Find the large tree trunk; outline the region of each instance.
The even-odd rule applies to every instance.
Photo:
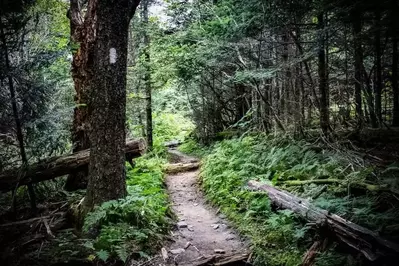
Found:
[[[89,177],[85,204],[88,210],[106,201],[122,198],[126,195],[125,166],[125,155],[124,151],[125,139],[126,107],[126,85],[127,63],[128,31],[130,19],[134,13],[139,1],[120,0],[116,1],[102,0],[92,1],[97,2],[96,17],[96,38],[93,56],[93,81],[90,87],[89,115],[91,152],[89,166]]]
[[[95,11],[96,6],[95,1],[89,1],[87,8],[88,10],[83,20],[81,13],[81,8],[78,0],[71,0],[69,13],[71,33],[71,41],[77,48],[73,53],[73,58],[71,71],[75,90],[75,104],[73,121],[73,125],[71,130],[73,147],[73,152],[77,152],[89,148],[90,146],[88,131],[88,109],[87,105],[89,100],[89,86],[92,81],[92,75],[91,62],[93,59],[93,44],[95,40],[95,30],[94,26],[96,21]],[[69,175],[66,182],[65,189],[69,191],[86,188],[87,184],[87,170],[74,172]]]
[[[381,237],[376,233],[342,218],[325,210],[315,207],[306,200],[295,196],[287,192],[266,184],[262,184],[256,181],[249,181],[248,185],[251,189],[263,191],[267,192],[272,204],[276,205],[277,207],[290,210],[297,214],[307,221],[315,222],[327,226],[330,230],[337,238],[339,240],[358,251],[362,253],[365,257],[371,261],[375,261],[380,258],[386,259],[385,262],[389,262],[393,258],[398,258],[399,254],[399,245],[389,241]]]
[[[79,171],[87,171],[90,154],[90,149],[86,149],[72,154],[57,157],[49,158],[43,161],[24,167],[13,169],[0,173],[0,191],[5,192],[9,191],[21,186],[48,180],[74,172]],[[143,140],[133,140],[126,143],[125,148],[126,158],[132,159],[141,156],[145,151],[145,144]]]
[[[320,104],[320,125],[324,135],[328,136],[330,126],[329,123],[329,104],[328,99],[327,68],[325,50],[324,18],[324,14],[320,13],[318,16],[318,26],[319,34],[318,39],[319,37],[318,44],[318,60],[319,64],[318,68],[319,80]]]

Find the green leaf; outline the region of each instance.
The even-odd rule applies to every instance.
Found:
[[[97,251],[96,254],[99,259],[105,262],[107,261],[109,257],[110,257],[109,252],[108,252],[104,250],[99,250],[101,251]]]

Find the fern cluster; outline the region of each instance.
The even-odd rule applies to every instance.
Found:
[[[100,206],[86,216],[83,231],[90,235],[95,235],[94,239],[87,242],[86,246],[94,251],[95,256],[102,260],[106,261],[109,257],[116,257],[122,261],[126,261],[129,255],[134,254],[138,257],[148,257],[162,241],[167,232],[171,223],[169,204],[166,192],[163,185],[162,160],[155,158],[141,158],[137,160],[136,166],[133,170],[128,166],[127,178],[128,190],[128,196],[123,199],[105,202]]]
[[[320,188],[320,184],[307,184],[293,187],[286,187],[285,182],[292,180],[323,180],[331,178],[338,181],[327,185],[327,189],[319,195],[314,204],[344,217],[354,222],[375,230],[382,226],[388,226],[398,218],[399,214],[396,209],[389,207],[382,212],[376,208],[381,204],[381,195],[377,196],[363,191],[361,195],[352,195],[348,185],[352,182],[364,182],[377,173],[372,168],[362,167],[353,162],[357,157],[335,151],[323,150],[301,141],[295,141],[284,138],[273,138],[266,135],[256,137],[244,137],[239,139],[225,140],[217,144],[209,155],[205,157],[201,173],[203,187],[207,196],[212,203],[220,206],[222,211],[235,223],[240,232],[250,238],[256,255],[255,260],[255,265],[296,265],[300,264],[304,251],[311,245],[313,231],[309,229],[289,211],[272,212],[269,201],[265,194],[247,191],[246,184],[249,180],[255,179],[283,187],[302,197],[311,198]],[[318,266],[335,257],[340,257],[341,265],[350,265],[350,256],[342,256],[332,249],[318,261]]]
[[[239,141],[235,140],[223,141],[217,145],[212,153],[204,159],[204,164],[201,173],[203,187],[208,198],[215,204],[221,206],[221,210],[234,222],[240,232],[251,239],[252,247],[255,253],[255,265],[296,265],[300,264],[303,250],[297,243],[300,239],[305,239],[305,230],[289,211],[281,211],[276,213],[271,210],[269,201],[266,195],[261,193],[250,192],[245,189],[246,182],[253,177],[262,175],[266,170],[262,166],[255,150],[256,143],[255,139],[248,137]]]

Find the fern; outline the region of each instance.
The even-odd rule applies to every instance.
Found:
[[[309,237],[311,233],[291,212],[285,211],[275,213],[271,211],[269,201],[266,195],[249,191],[244,188],[249,179],[256,179],[276,185],[284,186],[284,180],[305,180],[330,178],[342,180],[341,184],[329,186],[327,190],[320,195],[314,204],[319,207],[342,216],[352,221],[375,230],[390,224],[399,217],[399,213],[393,208],[381,213],[377,212],[376,203],[382,200],[368,195],[354,197],[348,193],[348,182],[365,182],[377,174],[374,168],[361,166],[353,161],[362,161],[354,154],[328,151],[316,152],[304,142],[295,142],[288,138],[272,138],[268,136],[255,137],[244,137],[240,139],[225,140],[215,145],[211,153],[204,158],[201,170],[202,185],[207,196],[211,202],[220,206],[222,211],[233,221],[240,232],[250,238],[255,256],[255,265],[296,265],[300,264],[303,253],[311,244]],[[309,198],[320,191],[320,186],[309,184],[301,187],[285,187],[302,197]],[[338,259],[343,257],[331,249],[319,262],[320,266],[334,258]],[[391,172],[395,172],[396,168],[392,167]]]
[[[138,253],[143,250],[150,251],[154,251],[167,233],[171,223],[169,202],[163,183],[163,177],[162,166],[163,160],[155,157],[150,158],[144,157],[136,160],[136,167],[133,169],[128,166],[127,176],[128,192],[128,196],[124,199],[109,201],[104,203],[86,216],[83,228],[84,232],[98,231],[98,234],[91,240],[85,244],[88,247],[93,248],[99,259],[111,257],[117,258],[125,262],[132,251]]]

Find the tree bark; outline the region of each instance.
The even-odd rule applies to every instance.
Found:
[[[73,124],[71,131],[73,147],[73,152],[77,152],[86,149],[90,147],[88,128],[88,109],[87,105],[89,100],[89,86],[92,82],[93,74],[91,69],[93,57],[93,47],[95,39],[95,30],[96,16],[95,12],[96,6],[96,1],[89,1],[87,7],[88,11],[83,19],[81,13],[80,0],[71,0],[69,14],[71,33],[71,41],[74,46],[79,46],[73,54],[73,59],[71,68],[71,72],[74,83],[75,92],[76,92],[74,99],[76,104],[74,109]],[[68,177],[65,185],[65,189],[71,191],[86,188],[87,184],[87,170],[71,173]]]
[[[267,192],[269,198],[273,204],[280,208],[291,210],[306,220],[323,224],[336,236],[338,240],[344,243],[363,254],[369,261],[377,261],[380,257],[387,260],[384,262],[394,261],[389,259],[397,258],[399,255],[399,245],[389,241],[381,237],[377,233],[346,220],[339,216],[322,209],[315,207],[306,200],[289,193],[266,184],[262,184],[256,181],[249,181],[248,185],[251,189],[263,191]]]
[[[80,170],[87,171],[90,154],[90,149],[86,149],[72,154],[57,157],[49,158],[43,161],[33,164],[28,167],[24,167],[7,170],[7,171],[0,173],[0,191],[5,192],[12,190],[20,186],[36,183],[62,176],[74,171]],[[126,143],[125,148],[126,158],[132,159],[141,156],[145,151],[145,143],[141,140],[133,140]]]
[[[125,138],[126,108],[126,85],[127,63],[128,31],[130,19],[134,14],[139,1],[121,0],[117,1],[101,0],[91,0],[97,3],[96,10],[96,38],[93,55],[93,81],[89,88],[90,92],[89,113],[91,155],[89,165],[89,177],[85,205],[89,209],[106,201],[122,198],[126,196],[125,167],[125,156],[124,152]]]

